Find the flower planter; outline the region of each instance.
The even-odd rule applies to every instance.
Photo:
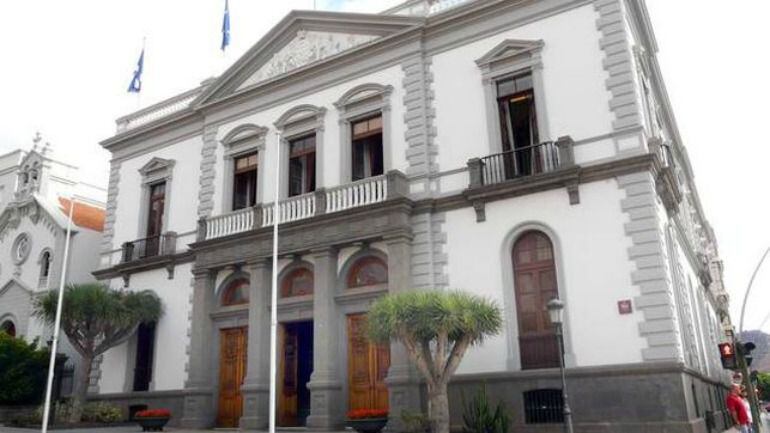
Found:
[[[142,431],[163,431],[163,427],[166,425],[170,418],[168,415],[164,417],[138,417],[134,420],[142,427]]]
[[[385,426],[387,424],[388,418],[384,417],[385,418],[374,418],[352,419],[348,419],[347,425],[355,430],[360,433],[377,433],[381,431]]]

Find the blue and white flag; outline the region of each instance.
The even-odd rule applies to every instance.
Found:
[[[230,44],[230,24],[229,7],[228,0],[225,0],[225,7],[222,28],[222,33],[221,50],[225,51],[226,47]]]
[[[143,70],[144,48],[143,48],[141,53],[137,64],[137,68],[134,72],[133,77],[128,88],[127,92],[139,93],[141,90],[141,77]]]

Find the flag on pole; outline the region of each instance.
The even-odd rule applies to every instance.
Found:
[[[133,77],[128,88],[127,92],[139,93],[141,90],[141,77],[143,70],[144,48],[143,46],[137,65],[137,69],[134,72]]]
[[[229,7],[228,0],[225,0],[225,7],[222,28],[222,35],[221,50],[225,51],[226,47],[230,44],[230,24]]]

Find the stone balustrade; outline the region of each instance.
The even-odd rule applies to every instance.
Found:
[[[314,192],[281,200],[278,206],[278,224],[294,222],[329,213],[339,212],[383,202],[389,199],[408,195],[408,183],[406,178],[401,172],[391,171],[383,175],[368,178],[328,189],[320,188]],[[199,220],[198,241],[208,240],[245,232],[273,225],[275,221],[274,204],[268,203],[219,215],[213,216]]]

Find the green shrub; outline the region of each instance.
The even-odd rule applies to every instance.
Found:
[[[116,405],[104,402],[99,402],[97,403],[89,403],[85,405],[83,409],[82,420],[84,422],[111,423],[119,422],[123,420],[122,412],[120,408]]]
[[[38,349],[36,340],[32,343],[27,343],[24,339],[12,337],[0,331],[0,405],[23,405],[41,403],[44,394],[48,368],[49,354],[48,349]]]
[[[430,433],[430,419],[426,414],[405,410],[401,412],[401,420],[404,426],[404,433]]]
[[[503,406],[502,402],[498,402],[494,412],[492,411],[484,388],[480,388],[471,402],[466,404],[464,396],[463,397],[464,414],[463,412],[464,430],[467,433],[507,433],[510,425],[510,418]]]

